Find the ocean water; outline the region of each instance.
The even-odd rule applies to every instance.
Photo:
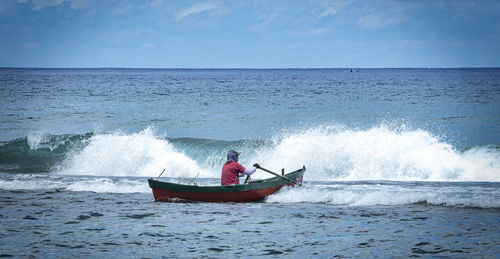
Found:
[[[0,74],[0,256],[22,258],[113,257],[118,258],[229,257],[416,257],[500,258],[500,87],[500,69],[358,69],[262,69],[16,69],[2,68]],[[147,181],[165,169],[163,180],[181,182],[194,179],[200,185],[216,185],[228,149],[242,151],[241,162],[245,167],[256,162],[273,171],[290,171],[306,166],[303,187],[283,190],[258,203],[155,203]],[[264,171],[257,171],[252,178],[270,178]]]

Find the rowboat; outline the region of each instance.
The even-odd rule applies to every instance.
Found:
[[[248,202],[259,201],[276,192],[285,186],[294,186],[297,184],[301,185],[305,169],[305,165],[303,168],[283,175],[273,174],[277,176],[266,179],[252,181],[248,183],[220,186],[201,186],[181,184],[161,181],[152,179],[148,179],[149,186],[151,187],[155,201],[163,201],[167,202],[178,201],[190,201],[213,202]]]

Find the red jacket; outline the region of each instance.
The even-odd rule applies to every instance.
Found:
[[[245,169],[242,165],[236,162],[232,161],[227,161],[224,165],[222,169],[221,181],[221,185],[224,185],[239,184],[239,173],[244,173]]]

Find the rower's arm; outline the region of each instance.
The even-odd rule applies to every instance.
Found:
[[[245,175],[251,175],[255,172],[257,168],[256,167],[252,167],[250,168],[246,168],[243,173],[240,173],[239,176],[241,177]]]

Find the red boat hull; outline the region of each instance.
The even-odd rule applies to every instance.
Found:
[[[217,193],[198,193],[184,192],[162,189],[154,188],[152,189],[154,197],[156,201],[167,201],[186,200],[208,202],[247,202],[258,201],[262,200],[269,195],[273,194],[284,186],[278,186],[265,189],[254,190],[233,192]]]
[[[262,180],[253,181],[249,183],[223,186],[200,186],[186,185],[149,179],[148,181],[154,195],[155,201],[164,201],[168,202],[177,201],[190,201],[213,202],[251,202],[263,200],[268,196],[278,191],[284,186],[294,186],[295,183],[301,184],[305,167],[285,175]]]

